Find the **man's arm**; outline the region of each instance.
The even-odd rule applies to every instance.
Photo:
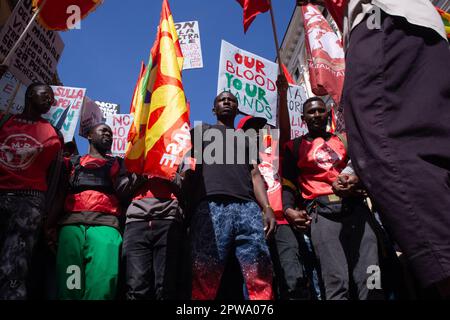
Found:
[[[275,230],[276,225],[276,221],[275,216],[273,210],[270,205],[267,195],[265,184],[261,175],[257,164],[253,164],[253,168],[251,172],[252,178],[253,187],[256,199],[258,203],[263,209],[264,222],[265,232],[266,238],[268,238],[272,235]]]
[[[57,224],[60,217],[64,210],[64,202],[67,194],[68,188],[68,182],[67,169],[64,164],[62,158],[58,158],[51,162],[51,168],[55,168],[60,167],[59,173],[54,171],[49,172],[47,179],[49,188],[46,196],[47,198],[47,209],[46,224],[45,224],[47,228],[55,228]],[[63,163],[58,164],[61,160]],[[49,194],[50,191],[53,194]]]
[[[347,165],[341,172],[337,178],[332,185],[332,189],[335,194],[341,197],[362,196],[366,196],[367,194],[359,178],[354,171],[351,159],[349,159]]]
[[[311,220],[305,210],[298,210],[297,205],[297,199],[302,198],[297,187],[297,166],[295,158],[292,153],[292,151],[287,145],[284,150],[282,169],[282,175],[283,191],[282,195],[284,215],[291,226],[296,230],[301,231],[305,231],[310,225]]]
[[[121,166],[120,171],[114,182],[114,188],[117,196],[121,202],[126,202],[133,198],[133,197],[137,191],[141,186],[149,180],[144,177],[127,171],[126,170],[125,166]]]
[[[48,190],[46,194],[46,214],[43,227],[46,240],[48,245],[52,250],[56,250],[57,234],[57,225],[64,211],[64,203],[68,192],[69,176],[69,172],[64,159],[62,156],[62,149],[57,155],[57,157],[52,162],[49,168],[52,168],[48,171],[47,178]]]
[[[289,113],[287,100],[287,96],[289,85],[286,78],[283,74],[279,74],[277,81],[277,84],[279,99],[278,111],[280,124],[280,132],[279,145],[282,146],[288,141],[290,140],[291,132]]]

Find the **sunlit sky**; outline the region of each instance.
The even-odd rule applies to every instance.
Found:
[[[87,94],[91,99],[120,104],[121,113],[128,113],[131,99],[139,70],[141,61],[147,63],[149,52],[156,36],[156,30],[159,23],[162,0],[132,0],[128,1],[106,0],[98,9],[81,22],[81,29],[61,33],[65,46],[58,68],[59,75],[65,86],[87,88]],[[175,22],[197,20],[199,24],[204,66],[202,69],[191,69],[183,72],[183,83],[186,95],[191,104],[191,121],[202,121],[211,123],[215,121],[211,108],[216,93],[221,39],[274,62],[276,53],[270,16],[269,12],[259,15],[245,35],[243,31],[242,10],[236,0],[169,0],[170,5]],[[281,42],[295,6],[295,0],[272,0],[279,40]],[[79,136],[76,130],[76,138],[80,153],[87,153],[87,141]]]

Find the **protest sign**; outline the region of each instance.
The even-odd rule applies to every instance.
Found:
[[[133,116],[129,114],[117,114],[115,115],[111,115],[107,116],[106,120],[106,124],[110,126],[113,132],[113,143],[111,148],[111,152],[113,156],[118,156],[124,158],[126,150],[128,133],[130,129],[131,125],[133,121]]]
[[[288,103],[289,115],[291,131],[291,139],[293,139],[307,133],[308,129],[306,124],[301,117],[303,113],[303,106],[304,102],[308,99],[305,88],[303,86],[289,85],[287,97]]]
[[[203,66],[201,45],[199,27],[198,21],[189,21],[183,22],[175,23],[175,27],[177,31],[178,36],[180,45],[184,58],[183,70],[198,68],[202,68]]]
[[[80,114],[86,90],[85,88],[79,88],[56,86],[50,86],[53,90],[55,98],[55,102],[48,113],[44,114],[42,117],[48,120],[55,127],[59,128],[64,137],[64,142],[66,143],[73,140],[74,134]]]
[[[95,101],[95,102],[100,109],[102,111],[104,120],[106,121],[107,117],[110,115],[115,115],[120,113],[120,105],[112,103],[99,101]]]
[[[0,79],[0,111],[7,111],[12,114],[19,114],[23,112],[24,108],[25,93],[27,87],[19,82],[10,72],[6,72]],[[10,104],[10,100],[14,97],[14,100],[8,111],[8,107]],[[15,98],[14,96],[15,92]]]
[[[33,82],[38,82],[51,83],[56,70],[57,64],[64,46],[62,39],[57,32],[46,30],[41,25],[34,21],[31,27],[26,34],[13,54],[12,59],[8,62],[11,73],[20,81],[24,84],[28,85]],[[19,1],[5,26],[0,30],[0,60],[4,59],[17,41],[33,15],[31,0]]]
[[[80,119],[80,124],[79,135],[86,138],[89,131],[91,127],[99,123],[105,122],[105,118],[103,116],[103,112],[97,104],[92,100],[86,96],[84,100],[83,108],[82,109]]]
[[[277,107],[277,91],[276,82],[278,71],[278,65],[268,60],[234,46],[226,41],[222,40],[219,69],[217,94],[227,90],[232,93],[237,97],[240,111],[246,114],[266,118],[269,125],[276,125]]]

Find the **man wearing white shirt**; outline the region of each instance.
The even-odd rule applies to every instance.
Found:
[[[342,100],[349,139],[349,150],[355,170],[369,192],[381,214],[385,225],[406,255],[414,272],[424,287],[436,285],[443,297],[450,297],[450,84],[450,50],[443,24],[438,13],[429,0],[341,0],[307,1],[297,0],[298,5],[309,1],[324,4],[344,31],[346,54],[346,75]]]

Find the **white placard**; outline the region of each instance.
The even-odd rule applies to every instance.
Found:
[[[175,27],[177,31],[181,48],[184,58],[183,70],[199,68],[203,67],[201,44],[200,36],[199,27],[198,21],[189,21],[183,22],[175,23]]]
[[[77,125],[86,91],[86,88],[80,88],[56,86],[50,86],[53,90],[55,98],[55,102],[48,113],[41,116],[48,120],[54,126],[60,129],[64,137],[64,142],[66,143],[73,140],[75,130]]]
[[[272,125],[276,125],[277,109],[277,91],[276,82],[278,71],[278,65],[268,60],[251,53],[243,50],[223,40],[222,39],[219,69],[217,94],[227,90],[232,93],[237,97],[239,104],[239,110],[246,114],[266,118],[268,123]]]
[[[289,85],[287,96],[287,100],[289,113],[289,117],[291,130],[291,139],[301,136],[307,133],[308,131],[306,123],[302,120],[303,108],[303,104],[308,98],[304,86]]]
[[[113,132],[113,142],[111,152],[113,156],[118,156],[123,158],[125,155],[128,133],[131,127],[133,120],[133,116],[129,114],[118,114],[112,115],[107,116],[106,120],[106,124],[110,126]]]

